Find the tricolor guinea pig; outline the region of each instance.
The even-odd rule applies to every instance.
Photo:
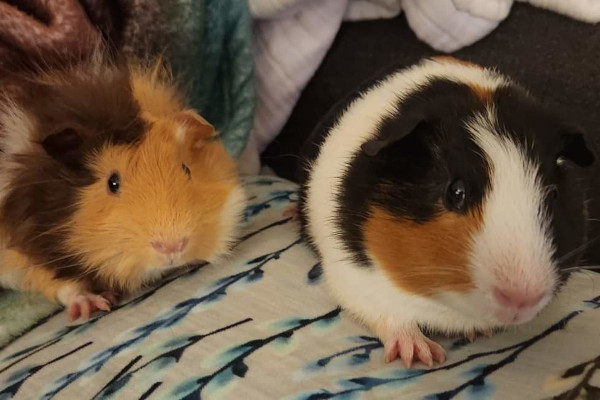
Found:
[[[577,264],[579,251],[586,238],[584,169],[595,161],[583,134],[506,77],[490,69],[444,57],[425,60],[414,66],[390,74],[357,95],[327,124],[314,158],[310,161],[299,207],[303,230],[321,258],[326,283],[336,301],[365,324],[383,341],[387,361],[400,357],[407,367],[416,359],[430,366],[445,359],[443,348],[422,333],[431,331],[469,336],[528,321],[549,303],[565,280],[569,269]]]
[[[88,63],[26,76],[14,76],[0,100],[0,269],[0,284],[5,287],[39,292],[65,305],[71,318],[87,317],[97,309],[109,311],[115,294],[128,293],[157,278],[174,267],[196,262],[213,262],[227,253],[235,240],[245,205],[245,195],[238,179],[236,165],[219,140],[212,126],[198,114],[187,108],[166,71],[159,67],[146,68],[107,57],[95,57]]]

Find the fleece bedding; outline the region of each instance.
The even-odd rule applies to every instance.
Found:
[[[64,313],[56,314],[0,350],[0,399],[369,399],[373,398],[432,399],[596,399],[600,392],[600,342],[598,334],[600,323],[600,276],[592,272],[576,273],[555,302],[531,323],[472,343],[462,338],[439,338],[447,351],[447,363],[429,370],[418,364],[406,370],[399,361],[385,364],[381,343],[335,304],[328,295],[319,262],[300,238],[297,224],[286,211],[297,199],[297,186],[279,178],[260,176],[244,179],[251,200],[246,212],[245,235],[230,259],[220,264],[193,267],[177,273],[145,292],[129,298],[111,313],[98,315],[86,322],[69,323]]]

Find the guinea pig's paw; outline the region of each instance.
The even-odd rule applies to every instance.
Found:
[[[109,307],[113,305],[116,305],[119,301],[118,297],[116,293],[109,291],[105,291],[107,292],[103,292],[99,295],[109,302]],[[108,311],[112,311],[110,309],[110,307]]]
[[[67,307],[67,313],[72,322],[80,317],[84,319],[89,319],[92,314],[97,311],[102,311],[111,312],[111,301],[104,296],[90,293],[82,293],[73,297],[73,298]]]
[[[492,328],[488,328],[490,329],[486,329],[478,331],[472,331],[468,332],[465,334],[465,338],[471,343],[473,343],[476,339],[481,337],[488,338],[493,337],[496,333],[496,331]]]
[[[390,362],[399,357],[406,368],[410,368],[414,360],[420,361],[429,367],[433,367],[434,362],[442,364],[445,360],[445,351],[440,345],[428,338],[421,332],[419,328],[406,328],[395,331],[395,334],[391,335],[387,338],[383,338],[384,347],[386,358],[386,362]]]

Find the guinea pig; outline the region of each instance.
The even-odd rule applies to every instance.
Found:
[[[167,70],[159,65],[148,67],[101,55],[85,63],[54,70],[13,77],[11,85],[0,98],[0,286],[38,292],[65,305],[70,319],[87,318],[96,310],[109,311],[115,297],[131,292],[156,279],[175,267],[197,262],[213,262],[227,254],[236,239],[246,201],[234,161],[227,153],[213,127],[197,113],[186,107]]]
[[[446,57],[423,60],[414,66],[391,73],[356,95],[326,124],[313,159],[309,160],[298,209],[303,231],[321,259],[326,285],[337,302],[380,337],[388,362],[399,357],[408,368],[417,360],[429,366],[446,361],[444,349],[424,334],[432,332],[469,337],[529,321],[550,302],[566,279],[568,269],[578,262],[578,250],[586,240],[585,169],[596,161],[583,134],[515,83],[496,71]]]

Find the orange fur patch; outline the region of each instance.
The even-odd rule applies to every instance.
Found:
[[[431,57],[432,60],[436,60],[437,61],[454,63],[472,67],[482,68],[481,66],[472,62],[458,59],[454,57],[445,55],[438,55],[440,56],[435,56]]]
[[[471,290],[474,286],[468,261],[469,244],[470,238],[479,228],[482,223],[479,213],[463,216],[447,212],[442,214],[433,220],[422,224],[400,219],[382,208],[374,205],[364,229],[365,242],[369,252],[398,287],[405,291],[425,296],[432,295],[441,291],[465,292]]]
[[[2,264],[2,270],[0,273],[7,279],[14,279],[14,284],[10,287],[14,289],[35,291],[42,294],[51,301],[58,301],[57,297],[61,288],[70,285],[80,286],[84,288],[84,283],[63,279],[56,279],[54,272],[37,263],[29,257],[18,251],[13,249],[5,249],[0,252],[0,261]]]
[[[166,117],[174,114],[184,108],[184,102],[180,95],[173,84],[173,78],[170,71],[159,61],[151,68],[145,68],[139,65],[131,63],[129,67],[131,75],[131,83],[134,97],[139,104],[142,111],[142,117],[148,121],[153,122],[160,118]]]
[[[483,103],[487,105],[491,103],[493,96],[493,92],[489,89],[475,84],[471,84],[470,87],[472,91]],[[432,57],[431,59],[442,62],[452,63],[464,65],[469,67],[482,68],[480,65],[467,61],[458,59],[451,56],[442,55]]]
[[[479,85],[473,84],[469,85],[469,86],[472,92],[486,105],[488,105],[492,103],[493,97],[493,91],[488,88],[483,87]]]
[[[158,119],[144,137],[142,143],[132,146],[107,146],[91,163],[95,175],[100,179],[96,183],[82,190],[79,201],[80,207],[71,221],[68,243],[69,250],[80,254],[84,265],[89,266],[110,288],[134,290],[148,281],[149,272],[161,273],[164,262],[150,244],[154,240],[175,241],[183,237],[190,237],[189,243],[179,264],[210,258],[219,242],[221,213],[231,191],[239,184],[235,164],[219,141],[207,141],[199,148],[194,145],[197,140],[177,140],[177,136],[201,138],[206,132],[195,133],[195,126],[183,126],[173,117]],[[106,182],[109,176],[117,171],[120,175],[121,189],[117,195],[109,193]],[[191,178],[182,169],[183,163],[191,170]]]

